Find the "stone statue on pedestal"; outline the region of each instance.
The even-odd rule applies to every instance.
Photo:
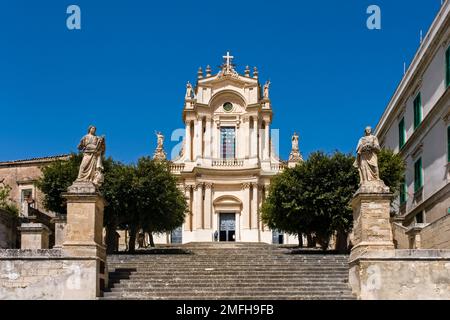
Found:
[[[365,134],[359,141],[356,152],[357,152],[357,156],[355,161],[354,166],[358,169],[360,178],[360,188],[378,188],[380,192],[388,192],[390,188],[387,188],[382,180],[380,179],[378,163],[378,154],[381,149],[377,137],[373,135],[371,127],[366,127]]]
[[[89,126],[88,132],[81,140],[77,148],[83,153],[83,158],[79,170],[78,176],[73,185],[80,184],[93,184],[97,188],[101,186],[104,180],[102,158],[105,152],[106,147],[105,142],[105,137],[100,137],[96,136],[96,126]]]
[[[186,99],[190,99],[192,98],[192,94],[193,90],[192,86],[188,80],[186,87]]]
[[[295,164],[303,160],[302,156],[299,149],[299,137],[297,133],[294,133],[291,140],[292,144],[292,148],[290,153],[288,162],[290,163],[294,163],[294,167],[295,165]]]
[[[269,97],[269,87],[271,83],[270,81],[267,81],[264,86],[263,95],[264,98],[268,99]]]
[[[163,144],[164,142],[164,137],[161,132],[155,132],[155,133],[157,137],[157,147],[154,154],[153,159],[162,160],[166,160],[166,153],[165,153]]]

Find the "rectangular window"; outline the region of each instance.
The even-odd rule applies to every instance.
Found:
[[[420,224],[424,223],[424,216],[423,212],[419,212],[415,217],[416,219],[416,223]]]
[[[450,85],[450,47],[449,47],[446,52],[446,86],[449,87]]]
[[[235,128],[233,127],[221,127],[220,132],[221,130],[221,158],[224,159],[234,159],[235,157]]]
[[[414,129],[415,129],[421,124],[422,120],[422,106],[421,93],[419,93],[415,99],[413,104],[414,106]]]
[[[407,187],[406,183],[402,183],[400,187],[400,204],[403,204],[407,202]]]
[[[398,125],[399,129],[399,147],[400,149],[405,145],[406,141],[405,121],[403,117],[402,118]]]
[[[416,192],[421,188],[423,187],[423,178],[422,159],[420,158],[415,162],[414,167],[414,180],[415,192]]]

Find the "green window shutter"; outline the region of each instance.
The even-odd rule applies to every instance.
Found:
[[[450,125],[447,129],[447,134],[448,150],[448,161],[450,164]]]
[[[398,125],[399,127],[399,147],[400,149],[404,146],[406,142],[406,138],[405,123],[404,118],[402,118]]]
[[[449,87],[450,85],[450,47],[449,47],[446,52],[446,87]]]
[[[406,183],[402,183],[400,189],[400,204],[403,204],[407,202],[407,187]]]
[[[414,106],[414,129],[415,129],[419,126],[422,121],[422,108],[421,93],[419,93],[415,99],[413,104]]]
[[[415,192],[417,192],[423,185],[422,159],[420,158],[415,162],[414,169],[414,178]]]

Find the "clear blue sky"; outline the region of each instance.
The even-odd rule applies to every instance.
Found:
[[[164,1],[130,0],[125,1],[66,0],[5,0],[0,2],[0,145],[0,161],[61,154],[73,151],[89,124],[96,124],[99,133],[107,136],[107,154],[121,161],[132,162],[141,156],[153,154],[156,142],[155,129],[166,134],[166,151],[177,143],[170,141],[170,135],[174,129],[183,127],[182,111],[186,80],[195,83],[197,68],[209,64],[216,69],[227,49],[234,55],[238,70],[242,73],[246,64],[259,67],[261,81],[271,80],[271,97],[275,114],[272,128],[280,128],[280,149],[282,158],[287,158],[290,148],[290,136],[296,130],[300,135],[300,146],[304,156],[315,150],[332,151],[336,149],[352,152],[366,124],[375,125],[403,75],[403,62],[410,62],[419,45],[419,32],[422,28],[425,34],[439,9],[441,0],[402,0],[252,1]],[[373,3],[379,5],[382,12],[382,30],[369,31],[366,27],[366,8]],[[71,4],[79,4],[82,14],[81,31],[71,31],[66,28],[66,8]]]

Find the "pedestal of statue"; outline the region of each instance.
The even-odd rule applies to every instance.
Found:
[[[350,259],[351,261],[360,256],[366,252],[374,250],[389,250],[394,249],[392,230],[390,222],[390,210],[391,200],[393,196],[388,187],[380,180],[375,181],[366,181],[358,190],[355,194],[352,202],[354,225],[353,233],[354,245],[351,251]]]
[[[75,258],[84,259],[91,262],[84,267],[86,273],[91,273],[90,278],[95,277],[96,280],[94,284],[83,284],[87,286],[91,286],[91,290],[95,290],[95,296],[100,296],[102,291],[107,285],[106,249],[103,243],[103,214],[105,201],[92,182],[75,182],[63,196],[67,201],[67,223],[65,233],[65,239],[62,247],[66,255]]]

